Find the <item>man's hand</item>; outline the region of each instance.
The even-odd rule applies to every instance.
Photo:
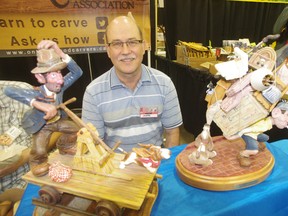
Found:
[[[38,50],[43,49],[50,49],[50,48],[54,49],[57,54],[63,59],[65,59],[66,56],[64,52],[61,50],[56,42],[49,40],[42,40],[42,42],[41,40],[37,46],[37,48]]]

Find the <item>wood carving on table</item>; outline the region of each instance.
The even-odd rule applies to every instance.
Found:
[[[34,198],[33,202],[37,207],[35,211],[37,216],[44,208],[45,214],[58,213],[89,215],[93,214],[114,216],[125,215],[131,215],[149,215],[158,194],[158,188],[157,179],[162,177],[156,173],[158,166],[154,167],[152,172],[142,165],[140,167],[137,163],[127,165],[124,170],[119,167],[128,153],[118,153],[114,151],[119,147],[120,143],[118,141],[112,149],[106,145],[98,136],[97,129],[90,123],[86,124],[63,103],[59,105],[80,128],[77,135],[77,149],[75,155],[64,155],[57,151],[53,152],[49,157],[49,164],[52,164],[51,170],[50,174],[40,177],[36,177],[30,172],[26,174],[23,178],[29,182],[42,186],[39,191],[40,199]],[[166,149],[161,150],[152,145],[140,145],[141,148],[137,149],[137,152],[145,152],[150,154],[149,157],[160,160],[163,158],[169,158],[170,154],[170,150]],[[73,202],[81,202],[81,209],[73,208]],[[83,203],[90,203],[87,205]]]
[[[169,159],[171,155],[171,151],[167,148],[163,148],[159,146],[156,146],[152,144],[143,144],[139,143],[139,148],[134,148],[133,147],[132,152],[129,153],[125,152],[125,157],[120,163],[119,168],[123,169],[128,165],[132,163],[135,163],[145,167],[149,172],[156,172],[158,168],[160,165],[162,159]]]
[[[199,147],[199,140],[191,143],[176,159],[176,165],[178,174],[183,181],[193,186],[209,190],[232,190],[239,189],[255,185],[263,181],[268,177],[274,166],[274,160],[273,156],[265,146],[265,142],[269,140],[269,136],[264,133],[275,126],[279,129],[283,129],[288,127],[288,111],[287,94],[288,88],[287,81],[288,74],[287,59],[280,65],[276,68],[276,60],[277,56],[275,50],[271,47],[262,47],[264,39],[250,52],[246,53],[237,47],[234,48],[234,54],[229,61],[216,64],[215,67],[217,69],[220,79],[213,89],[210,84],[205,99],[208,103],[206,114],[206,125],[210,125],[214,121],[221,130],[224,135],[215,143],[215,137],[212,137],[213,148],[208,148],[206,140],[200,142],[201,150]],[[222,170],[226,174],[215,175],[216,170]],[[221,165],[224,160],[227,168]],[[206,130],[204,125],[204,130],[197,138]],[[215,152],[212,156],[211,152]]]

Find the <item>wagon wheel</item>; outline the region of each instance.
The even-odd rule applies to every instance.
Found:
[[[56,204],[60,201],[61,197],[60,193],[54,188],[50,186],[45,186],[41,187],[41,188],[38,193],[41,198],[42,201],[47,204],[52,204],[52,205]]]
[[[120,214],[120,208],[114,203],[110,201],[106,201],[102,200],[103,201],[99,201],[96,207],[95,211],[96,215],[101,216],[119,216]]]

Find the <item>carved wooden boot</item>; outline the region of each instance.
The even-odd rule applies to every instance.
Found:
[[[239,165],[242,167],[250,167],[251,165],[251,161],[249,157],[246,157],[242,155],[241,154],[240,152],[237,157],[238,161],[239,161]]]
[[[30,168],[33,175],[38,177],[43,176],[47,174],[48,174],[49,170],[49,168],[50,164],[46,162],[42,162],[44,163],[36,164],[31,164],[30,162]]]

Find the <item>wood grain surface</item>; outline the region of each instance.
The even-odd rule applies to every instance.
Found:
[[[70,180],[64,183],[57,183],[52,181],[48,175],[41,177],[36,177],[30,172],[26,174],[23,178],[29,182],[40,186],[47,185],[52,186],[62,193],[67,193],[97,201],[103,199],[115,202],[118,206],[136,210],[139,210],[147,194],[156,174],[157,173],[151,173],[145,168],[135,164],[128,165],[125,169],[117,169],[117,162],[114,163],[115,169],[111,174],[122,177],[128,177],[122,179],[120,178],[108,177],[100,175],[88,173],[86,172],[73,170],[73,174]],[[59,161],[66,165],[71,165],[73,160],[73,156],[61,155],[57,151],[49,156],[49,163],[53,163],[55,161]],[[120,161],[123,157],[123,155],[118,153],[116,161]]]

